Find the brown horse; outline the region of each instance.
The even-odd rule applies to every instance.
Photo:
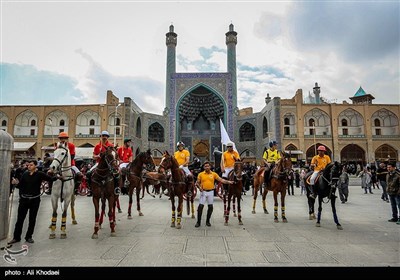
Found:
[[[159,198],[161,198],[162,194],[166,194],[164,192],[168,187],[168,176],[162,171],[162,167],[156,172],[147,172],[143,174],[143,190],[141,198],[143,199],[146,190],[148,194],[154,198],[155,198],[155,195],[159,195]],[[154,194],[150,193],[149,190],[149,186],[151,185],[153,186]]]
[[[128,172],[126,180],[129,182],[128,191],[129,198],[128,215],[128,219],[132,219],[131,213],[131,209],[133,201],[132,197],[134,189],[136,189],[136,195],[137,209],[139,216],[143,216],[140,207],[140,192],[142,184],[142,173],[144,164],[149,165],[153,170],[154,166],[154,162],[151,153],[150,148],[146,152],[142,152],[129,164],[127,168]]]
[[[187,197],[192,197],[194,189],[194,181],[192,176],[186,176],[183,170],[179,168],[179,165],[175,157],[170,155],[166,150],[160,163],[160,168],[166,170],[171,169],[171,177],[172,181],[169,185],[169,190],[170,198],[172,206],[172,210],[171,227],[175,227],[175,220],[176,222],[176,228],[179,229],[181,228],[181,220],[183,208],[183,197],[185,193]],[[194,213],[194,204],[193,199],[187,199],[187,206],[189,210],[191,201],[192,218],[195,218]],[[179,197],[178,198],[178,205],[176,210],[175,204],[175,196]],[[176,215],[174,210],[178,211],[176,221],[175,219]]]
[[[91,239],[98,239],[98,231],[100,227],[99,220],[100,215],[99,212],[99,204],[100,198],[104,204],[107,199],[109,208],[108,215],[110,224],[111,232],[111,236],[115,236],[115,205],[114,182],[114,175],[118,173],[118,163],[116,157],[116,152],[114,147],[107,147],[105,152],[100,153],[100,160],[98,166],[94,170],[92,175],[91,184],[91,188],[93,196],[92,198],[95,209],[95,223],[94,232]]]
[[[228,180],[235,183],[228,185],[228,189],[226,193],[225,191],[223,196],[224,206],[224,213],[225,221],[224,225],[228,225],[230,209],[231,200],[233,200],[233,208],[235,204],[235,198],[237,201],[237,210],[238,214],[237,214],[239,225],[243,225],[241,218],[241,200],[243,184],[243,175],[242,177],[243,169],[243,163],[240,159],[236,159],[234,166],[234,169],[229,172],[228,176]],[[228,203],[226,206],[227,196],[228,198]]]
[[[286,191],[288,183],[288,175],[292,168],[292,163],[289,155],[285,153],[286,154],[282,154],[282,158],[280,159],[272,170],[271,178],[270,183],[266,188],[264,185],[264,190],[262,194],[262,200],[264,212],[265,214],[269,214],[266,205],[266,198],[268,191],[273,191],[274,203],[274,221],[278,223],[278,193],[282,194],[281,195],[281,201],[282,221],[287,223],[287,219],[285,213],[285,201]],[[264,174],[265,166],[257,170],[254,176],[254,187],[253,208],[252,213],[256,214],[255,207],[259,189],[262,185],[264,181]]]

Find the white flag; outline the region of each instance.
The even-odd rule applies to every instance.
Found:
[[[227,132],[221,119],[220,118],[220,122],[221,138],[221,142],[223,145],[227,145],[227,143],[232,142],[233,144],[233,148],[236,152],[237,151],[236,146],[234,142],[230,140],[230,138]]]
[[[221,119],[220,118],[220,122],[221,138],[221,143],[225,145],[230,142],[233,142],[230,139],[228,134]]]

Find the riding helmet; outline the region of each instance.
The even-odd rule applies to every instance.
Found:
[[[59,136],[57,137],[60,138],[69,138],[68,133],[66,132],[60,132]]]
[[[272,146],[277,145],[277,142],[275,140],[269,142],[269,147],[274,147]]]
[[[124,140],[124,144],[125,144],[130,141],[133,141],[129,138],[125,138]]]
[[[104,130],[104,131],[101,132],[102,137],[104,135],[109,137],[110,136],[109,132]]]
[[[184,148],[185,146],[185,145],[182,141],[178,141],[177,143],[177,147],[179,147],[181,144]]]
[[[317,150],[318,151],[326,151],[326,150],[325,146],[322,146],[322,145],[318,147]]]

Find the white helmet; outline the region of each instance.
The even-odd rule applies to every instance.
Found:
[[[101,135],[105,135],[109,137],[110,136],[109,132],[104,130],[104,131],[101,132]]]
[[[233,142],[229,142],[225,145],[228,147],[233,147],[234,146]]]
[[[182,141],[178,141],[176,145],[177,145],[178,148],[181,144],[184,148],[185,146],[185,145]]]

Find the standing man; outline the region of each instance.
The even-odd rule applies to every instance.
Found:
[[[349,176],[347,172],[347,169],[344,165],[342,174],[340,175],[338,184],[339,196],[342,203],[343,203],[347,202],[349,191]]]
[[[128,138],[127,138],[125,139],[124,140],[124,145],[118,148],[117,152],[120,160],[120,164],[119,166],[121,174],[122,175],[119,184],[120,188],[123,189],[124,183],[126,179],[127,181],[127,167],[130,162],[132,162],[133,158],[133,154],[132,150],[130,146],[132,140]]]
[[[277,149],[277,142],[274,140],[269,142],[269,146],[270,148],[265,151],[263,155],[263,160],[265,164],[264,179],[264,185],[267,186],[270,180],[270,177],[272,170],[277,162],[281,159],[281,157],[280,153]]]
[[[177,144],[178,151],[175,152],[174,155],[175,158],[178,162],[180,168],[183,169],[186,175],[190,177],[191,173],[188,167],[189,162],[190,158],[190,152],[187,150],[183,148],[185,148],[185,144],[181,141],[180,140]]]
[[[321,145],[317,148],[318,154],[319,155],[314,156],[311,161],[311,168],[313,168],[313,174],[311,175],[310,182],[310,198],[315,199],[316,197],[316,192],[314,184],[315,184],[315,180],[319,172],[323,170],[331,161],[330,157],[327,155],[325,155],[326,150],[325,146]]]
[[[386,177],[388,173],[388,171],[384,162],[381,162],[377,170],[377,178],[382,188],[382,192],[381,199],[389,203],[390,202],[388,197],[387,190],[386,191],[387,187]]]
[[[236,160],[240,160],[240,156],[237,151],[236,152],[233,148],[233,143],[228,141],[227,146],[227,151],[226,151],[222,154],[221,165],[222,178],[228,179],[229,172],[234,169],[234,165]],[[224,189],[227,190],[228,188],[227,184],[224,184]]]
[[[71,156],[71,166],[74,176],[74,191],[76,195],[77,193],[82,180],[83,175],[80,171],[76,166],[75,161],[74,159],[76,154],[75,149],[76,148],[74,144],[70,142],[69,141],[69,136],[67,132],[61,132],[58,137],[60,141],[59,143],[65,145],[63,146],[68,147],[69,152]],[[51,194],[51,188],[52,184],[49,184],[49,190]]]
[[[212,214],[213,210],[214,190],[215,184],[215,180],[216,180],[225,184],[233,184],[233,181],[230,181],[220,178],[217,173],[211,171],[211,166],[210,162],[206,161],[203,165],[204,171],[199,173],[197,178],[196,185],[200,191],[199,205],[197,211],[197,221],[194,227],[200,227],[202,214],[205,202],[207,201],[208,208],[207,213],[206,225],[211,226],[210,222],[210,218]]]
[[[28,170],[24,172],[20,180],[15,179],[14,183],[18,183],[16,187],[19,189],[19,196],[20,196],[18,209],[17,220],[15,226],[12,240],[7,244],[13,244],[21,241],[21,237],[23,226],[26,216],[29,210],[29,220],[28,229],[26,233],[25,238],[26,242],[30,243],[34,243],[34,240],[32,238],[34,231],[36,220],[37,215],[40,204],[40,197],[41,185],[42,181],[55,181],[60,177],[51,177],[41,171],[38,171],[37,166],[37,160],[29,160],[27,166]]]
[[[400,175],[398,171],[396,171],[396,164],[391,162],[387,164],[388,173],[386,178],[387,186],[387,193],[388,193],[391,204],[392,212],[392,218],[387,221],[391,222],[396,222],[399,226],[400,224],[400,216],[399,218],[400,210]]]

